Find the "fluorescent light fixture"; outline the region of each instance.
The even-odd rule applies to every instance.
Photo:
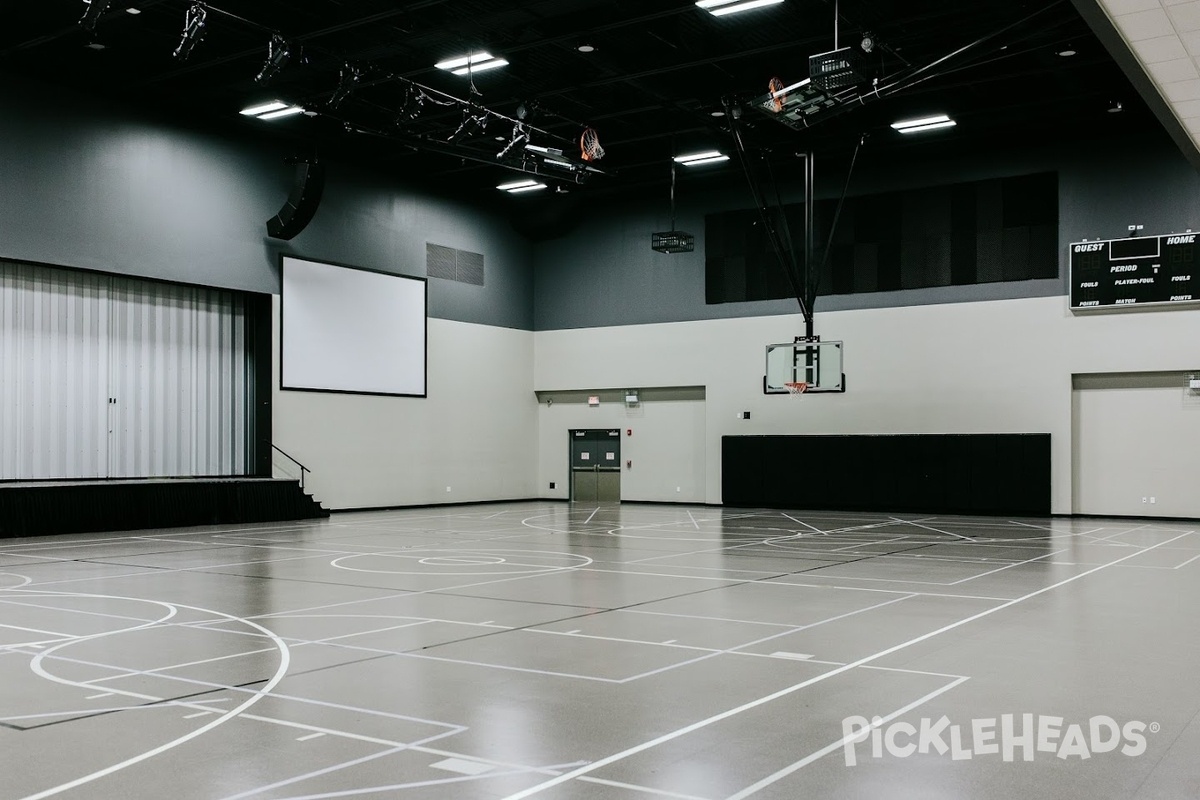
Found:
[[[953,127],[956,123],[945,114],[916,119],[897,122],[891,125],[892,128],[902,133],[948,127]]]
[[[898,129],[898,132],[902,134],[911,134],[928,131],[953,127],[957,125],[956,121],[950,120],[924,125]]]
[[[131,15],[138,15],[142,13],[141,9],[134,7],[126,7],[126,12]]]
[[[675,157],[674,161],[685,166],[695,166],[721,162],[729,160],[729,156],[723,154],[718,151],[707,151],[705,152],[689,154]]]
[[[487,52],[478,52],[469,55],[445,60],[435,64],[436,68],[449,71],[456,75],[467,75],[506,66],[509,62],[502,58],[494,56]]]
[[[480,62],[492,60],[495,57],[486,52],[479,52],[467,56],[450,59],[435,64],[436,68],[449,71],[461,67]]]
[[[258,116],[287,108],[287,104],[280,101],[272,101],[267,103],[254,106],[243,109],[239,114],[247,116]]]
[[[494,59],[471,64],[460,68],[452,70],[453,74],[461,76],[471,74],[483,72],[508,65],[508,61],[502,58],[494,58]]]
[[[781,3],[784,0],[697,0],[696,6],[708,11],[715,16],[722,16]]]
[[[511,193],[518,193],[530,191],[534,191],[547,188],[545,184],[529,179],[519,181],[510,183],[502,184],[496,187],[497,189]]]
[[[291,106],[283,109],[264,114],[258,116],[258,119],[266,121],[278,119],[304,113],[305,109],[299,106]]]

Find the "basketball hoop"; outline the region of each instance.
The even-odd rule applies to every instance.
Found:
[[[605,152],[600,144],[598,134],[595,129],[589,127],[583,131],[580,141],[581,157],[585,162],[596,162],[604,158]]]
[[[802,382],[787,382],[783,384],[790,394],[795,395],[801,395],[807,392],[809,388],[809,384],[806,382],[800,381]]]

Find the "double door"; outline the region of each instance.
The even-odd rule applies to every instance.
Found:
[[[621,502],[621,488],[620,429],[587,430],[577,429],[570,431],[571,500],[578,502]]]

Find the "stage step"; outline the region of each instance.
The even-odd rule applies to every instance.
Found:
[[[220,478],[216,479],[192,479],[0,483],[0,538],[74,533],[303,520],[328,517],[330,512],[302,490],[297,480],[256,478]]]

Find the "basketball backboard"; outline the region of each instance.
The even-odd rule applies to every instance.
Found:
[[[843,343],[839,341],[819,342],[800,341],[791,343],[770,344],[766,346],[766,371],[764,381],[764,394],[789,394],[787,383],[807,382],[807,393],[822,392],[829,393],[845,391],[845,376],[843,370]]]

